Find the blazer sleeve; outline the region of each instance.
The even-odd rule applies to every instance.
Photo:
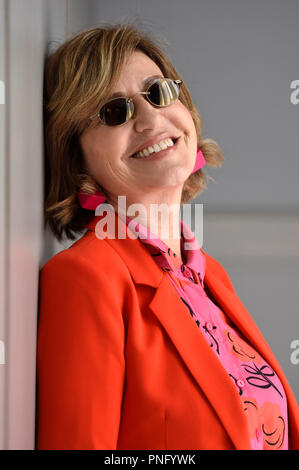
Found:
[[[37,347],[37,428],[36,443],[37,449],[116,449],[119,429],[125,372],[124,346],[125,342],[125,331],[122,310],[123,283],[112,280],[109,271],[105,272],[83,258],[74,257],[66,250],[53,257],[41,270]]]

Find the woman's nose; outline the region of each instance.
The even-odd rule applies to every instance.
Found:
[[[135,97],[134,102],[134,112],[132,118],[135,122],[134,123],[135,128],[137,132],[141,132],[147,129],[152,129],[157,128],[157,121],[159,121],[161,114],[161,108],[154,106],[146,100],[146,95],[140,95]]]

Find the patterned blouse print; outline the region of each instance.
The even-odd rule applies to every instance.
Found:
[[[205,267],[205,258],[194,235],[185,223],[181,219],[181,249],[185,264],[176,255],[162,240],[158,238],[143,225],[135,221],[131,217],[126,217],[126,223],[131,222],[129,228],[134,230],[153,258],[163,271],[167,273],[182,302],[186,305],[187,310],[194,320],[200,333],[203,334],[238,390],[248,422],[252,450],[266,450],[271,449],[288,450],[288,429],[287,402],[283,386],[275,373],[263,358],[253,348],[242,334],[223,312],[206,294],[204,285]],[[188,241],[188,249],[184,249],[185,241],[185,236]]]

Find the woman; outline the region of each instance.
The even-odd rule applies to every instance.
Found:
[[[202,139],[200,118],[186,85],[162,50],[153,39],[130,24],[93,29],[79,33],[58,48],[47,60],[45,72],[46,122],[46,147],[50,176],[45,218],[59,241],[64,234],[70,239],[88,229],[71,247],[59,253],[46,263],[41,272],[37,356],[37,449],[299,449],[298,405],[284,374],[268,345],[237,295],[227,273],[219,263],[201,249],[188,226],[179,218],[180,205],[191,200],[206,187],[206,176],[201,168],[205,163],[216,168],[225,160],[218,146],[212,139]],[[157,204],[174,210],[163,214],[162,221],[153,215],[152,208]],[[126,206],[138,210],[127,213],[119,203],[119,196],[126,197]],[[174,231],[164,233],[167,223]],[[124,228],[126,236],[118,236]]]

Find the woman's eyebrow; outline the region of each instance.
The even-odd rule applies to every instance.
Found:
[[[142,83],[143,86],[148,82],[152,80],[152,79],[159,78],[164,78],[163,75],[159,74],[160,75],[155,75],[145,78]],[[110,94],[109,100],[114,98],[117,97],[124,97],[125,95],[125,93],[121,92],[114,92],[111,96]]]

